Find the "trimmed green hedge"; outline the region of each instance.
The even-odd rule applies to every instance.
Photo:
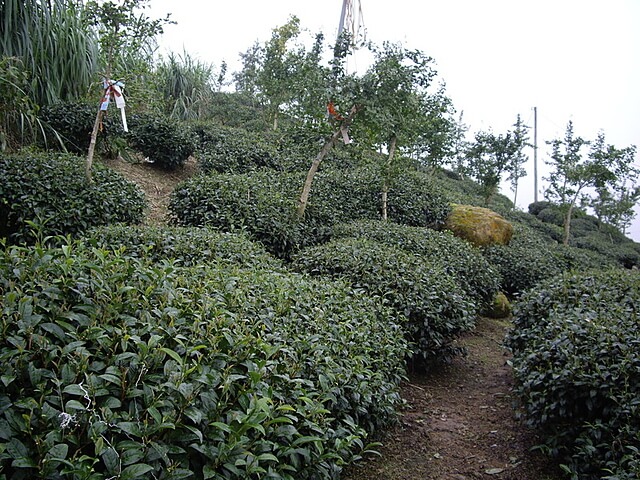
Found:
[[[60,103],[44,107],[40,113],[40,119],[56,132],[47,132],[47,147],[53,149],[60,149],[59,138],[68,152],[80,155],[86,155],[89,147],[93,128],[98,110],[98,105],[78,102]],[[96,140],[97,144],[96,148],[98,152],[110,151],[112,147],[109,140],[124,134],[118,112],[117,117],[114,121],[110,115],[104,115],[102,123],[102,129]]]
[[[0,388],[0,472],[8,478],[177,478],[246,479],[267,478],[298,479],[337,478],[343,465],[354,460],[364,451],[366,435],[394,421],[401,401],[398,385],[404,375],[405,340],[389,311],[376,300],[356,292],[344,283],[315,280],[303,276],[225,266],[182,268],[171,262],[150,263],[115,252],[88,248],[75,242],[56,249],[12,247],[0,253],[0,296],[4,311],[0,321],[0,361],[3,366]]]
[[[144,259],[154,262],[160,262],[164,260],[176,260],[183,266],[209,265],[213,263],[224,263],[244,267],[258,267],[276,270],[282,270],[281,262],[266,252],[262,246],[249,240],[246,236],[240,233],[234,234],[221,232],[207,228],[187,227],[159,227],[145,226],[137,227],[116,225],[92,229],[86,234],[93,245],[105,249],[116,249],[123,248],[125,255]]]
[[[84,159],[66,154],[25,152],[12,155],[0,155],[0,237],[8,237],[11,243],[33,242],[35,235],[59,235],[76,234],[94,226],[118,223],[135,224],[141,222],[146,204],[143,192],[133,183],[128,181],[118,173],[100,164],[94,164],[91,184],[86,180]]]
[[[226,232],[246,231],[252,239],[261,242],[268,251],[280,257],[285,257],[307,239],[303,237],[302,227],[296,219],[296,196],[292,187],[297,179],[302,184],[302,177],[264,171],[246,175],[213,175],[193,177],[177,187],[172,194],[169,209],[172,216],[172,223],[183,226],[210,226]]]
[[[197,157],[201,171],[205,173],[244,173],[263,168],[270,168],[282,171],[282,166],[278,156],[277,147],[272,143],[267,141],[264,134],[255,133],[242,129],[219,126],[212,124],[200,124],[193,127],[198,139]]]
[[[140,152],[147,157],[156,165],[162,169],[171,171],[183,166],[187,159],[194,153],[196,146],[196,136],[188,126],[182,122],[158,115],[146,114],[137,114],[130,117],[129,122],[130,129],[126,136],[132,148]]]
[[[169,207],[173,224],[185,226],[211,226],[224,231],[246,230],[252,238],[264,244],[268,251],[284,259],[301,248],[326,241],[330,235],[332,225],[352,220],[380,218],[380,195],[381,181],[372,169],[359,169],[355,171],[330,171],[318,173],[314,181],[304,221],[300,222],[296,215],[297,204],[305,177],[305,173],[285,173],[266,170],[237,175],[223,174],[193,177],[180,185],[173,192]],[[424,177],[416,177],[409,173],[399,178],[389,198],[390,218],[398,223],[422,226],[437,224],[445,220],[450,208],[439,195],[436,188]]]
[[[439,232],[425,227],[413,227],[380,221],[360,221],[347,224],[336,225],[333,230],[334,238],[348,237],[369,239],[390,246],[394,246],[410,253],[420,255],[426,265],[438,265],[448,274],[452,275],[465,292],[468,297],[480,310],[491,303],[499,289],[500,277],[496,270],[486,259],[480,250],[473,247],[467,242],[454,236],[449,232]]]
[[[471,329],[474,325],[475,307],[452,275],[446,273],[440,265],[426,263],[422,258],[397,248],[365,239],[342,238],[331,241],[323,245],[304,249],[292,260],[292,267],[297,270],[327,277],[348,279],[356,288],[362,288],[371,295],[382,298],[395,309],[399,318],[406,316],[405,330],[414,350],[413,359],[418,367],[434,361],[446,360],[461,351],[453,342],[460,333]]]
[[[606,257],[590,251],[547,241],[541,232],[521,224],[516,226],[514,235],[508,246],[495,245],[487,247],[483,250],[488,261],[497,268],[502,279],[501,288],[504,292],[512,296],[521,294],[534,287],[542,281],[559,275],[567,271],[583,271],[598,268],[610,268],[616,264]]]
[[[569,275],[552,279],[526,294],[517,304],[514,314],[514,326],[507,339],[507,344],[513,351],[513,367],[516,384],[514,389],[528,424],[541,430],[546,439],[546,450],[560,458],[566,469],[576,479],[633,479],[640,475],[640,347],[640,273],[616,270]]]

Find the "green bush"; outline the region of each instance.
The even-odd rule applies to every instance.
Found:
[[[185,226],[210,226],[226,232],[246,231],[252,239],[261,242],[268,251],[282,258],[286,257],[303,243],[302,227],[296,217],[297,199],[294,184],[301,185],[303,180],[301,176],[264,171],[246,175],[233,175],[225,174],[193,177],[177,187],[172,194],[169,208],[173,224]]]
[[[640,267],[640,244],[634,242],[628,239],[616,237],[609,233],[599,232],[595,232],[578,238],[572,238],[571,244],[578,248],[606,257],[616,264],[625,268],[629,268]]]
[[[59,103],[44,107],[40,113],[40,118],[56,132],[47,133],[47,147],[55,149],[60,147],[59,137],[68,152],[80,155],[86,155],[88,151],[92,132],[98,110],[98,105],[75,102],[70,103]],[[111,154],[112,149],[110,140],[115,136],[122,135],[123,131],[119,117],[114,121],[109,114],[103,116],[102,128],[97,138],[97,151]]]
[[[12,243],[33,241],[33,222],[41,235],[63,235],[80,233],[93,226],[117,223],[135,224],[142,220],[146,204],[142,191],[134,184],[126,180],[119,174],[99,164],[94,165],[92,183],[87,182],[84,171],[84,159],[66,154],[37,154],[30,151],[14,155],[0,155],[0,237],[8,237]]]
[[[541,211],[551,206],[551,202],[547,201],[537,201],[539,202],[534,202],[528,205],[528,213],[534,217],[538,215]]]
[[[410,253],[420,255],[425,265],[439,265],[447,274],[452,275],[468,297],[476,306],[479,311],[492,302],[499,288],[500,279],[496,270],[486,259],[479,250],[448,232],[440,232],[422,227],[412,227],[389,222],[375,221],[362,221],[336,225],[333,230],[334,238],[348,237],[369,239],[388,246],[394,246]]]
[[[183,166],[187,159],[194,153],[196,145],[196,138],[190,128],[181,122],[162,116],[147,114],[132,115],[129,121],[129,132],[126,137],[132,148],[140,152],[151,160],[154,164],[163,169],[171,171]]]
[[[225,233],[206,228],[188,227],[153,227],[149,226],[137,227],[116,225],[96,228],[88,232],[87,236],[93,245],[105,249],[109,248],[114,249],[124,248],[124,255],[147,259],[153,262],[160,262],[164,260],[177,260],[183,266],[209,265],[213,263],[225,263],[245,267],[260,267],[274,270],[283,268],[280,262],[265,251],[263,247],[251,241],[244,235],[240,233],[235,234]]]
[[[413,359],[418,367],[430,362],[447,359],[460,351],[452,342],[460,333],[472,328],[474,324],[474,307],[454,278],[438,265],[425,263],[422,259],[401,249],[364,239],[343,238],[331,241],[323,245],[304,249],[292,260],[292,267],[300,271],[333,278],[347,278],[355,287],[362,288],[371,295],[383,298],[394,308],[399,316],[406,316],[405,330],[414,350]]]
[[[519,225],[514,230],[514,235],[508,245],[494,245],[483,248],[484,254],[488,261],[498,270],[501,280],[501,290],[508,295],[514,296],[531,289],[541,281],[561,273],[563,269],[551,251],[556,247],[552,244],[543,241],[538,234],[525,226]]]
[[[451,210],[450,203],[439,188],[437,182],[430,176],[421,172],[413,171],[406,171],[394,180],[388,195],[388,217],[395,222],[412,226],[423,226],[436,228],[444,224]]]
[[[209,225],[225,231],[244,229],[250,234],[252,239],[262,242],[268,251],[282,258],[287,258],[294,252],[305,246],[319,243],[329,238],[331,226],[338,223],[366,218],[373,219],[380,218],[380,180],[372,169],[359,169],[355,171],[333,171],[319,172],[315,177],[304,221],[298,221],[296,214],[299,195],[305,178],[304,173],[286,173],[266,170],[237,175],[223,174],[195,177],[178,186],[172,194],[169,208],[173,224],[188,226],[198,226]],[[396,189],[390,195],[390,218],[398,223],[423,226],[438,223],[446,217],[449,207],[427,182],[411,182],[412,176],[408,174],[402,177]]]
[[[245,173],[261,168],[272,168],[278,170],[282,170],[276,147],[265,139],[265,135],[249,132],[243,129],[209,125],[199,125],[194,128],[195,132],[199,139],[197,151],[198,162],[202,173]]]
[[[516,384],[514,389],[528,423],[542,431],[546,438],[546,449],[561,458],[567,471],[576,478],[587,479],[612,478],[638,478],[640,471],[637,454],[640,448],[640,323],[640,277],[638,273],[617,269],[598,273],[569,275],[552,279],[525,295],[517,305],[514,314],[514,326],[507,339],[507,344],[513,351],[513,368]]]
[[[0,296],[3,308],[0,324],[0,361],[3,367],[0,389],[0,473],[8,478],[175,478],[250,479],[267,478],[298,479],[337,478],[342,465],[353,460],[366,448],[363,442],[369,433],[395,420],[406,345],[390,311],[374,299],[356,292],[343,283],[314,280],[303,276],[225,266],[182,268],[171,262],[154,263],[73,243],[55,249],[10,247],[0,254]]]

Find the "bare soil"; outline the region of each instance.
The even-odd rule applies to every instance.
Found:
[[[145,193],[149,206],[146,214],[145,223],[151,225],[162,225],[168,222],[168,208],[170,195],[178,184],[194,175],[198,171],[197,162],[193,157],[189,158],[182,167],[172,171],[162,170],[152,163],[142,161],[135,163],[128,162],[119,157],[115,159],[103,159],[101,162],[117,171],[138,185]]]
[[[354,467],[343,477],[347,480],[423,480],[427,479],[454,480],[488,479],[505,480],[557,480],[561,478],[559,468],[531,448],[539,442],[535,435],[516,419],[511,392],[512,378],[508,352],[501,346],[510,322],[480,317],[474,331],[463,336],[460,341],[468,350],[467,356],[458,358],[451,363],[426,374],[412,375],[402,388],[402,394],[407,403],[402,415],[401,425],[388,434],[379,450],[380,454]]]
[[[508,364],[509,355],[501,344],[509,327],[509,321],[480,318],[475,330],[463,336],[459,342],[467,348],[468,354],[425,374],[410,374],[407,382],[402,387],[402,395],[406,402],[400,425],[388,432],[382,440],[383,445],[376,450],[381,454],[364,460],[343,474],[343,480],[471,480],[480,479],[513,480],[558,480],[562,478],[559,468],[546,458],[530,449],[540,441],[536,436],[517,420],[513,408],[511,368]],[[134,164],[118,159],[103,161],[140,186],[147,196],[149,204],[146,223],[154,225],[166,224],[170,194],[177,185],[197,172],[197,165],[194,159],[187,161],[184,167],[173,172],[167,172],[144,162]]]

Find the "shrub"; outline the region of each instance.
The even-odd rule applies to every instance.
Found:
[[[270,269],[282,269],[280,262],[266,252],[263,247],[251,241],[244,235],[240,233],[235,234],[225,233],[206,228],[184,227],[136,227],[117,225],[92,229],[87,235],[93,245],[105,249],[124,249],[124,254],[158,263],[164,260],[177,260],[183,266],[209,265],[213,263],[225,263],[245,267],[260,267]]]
[[[44,107],[40,113],[41,119],[56,132],[47,134],[47,148],[60,148],[59,138],[68,152],[80,155],[86,155],[88,151],[92,132],[98,110],[98,106],[94,104],[73,102],[69,103],[59,103]],[[109,155],[113,153],[112,140],[116,136],[122,135],[123,132],[119,118],[114,122],[108,114],[103,117],[101,131],[97,138],[97,151],[104,152]]]
[[[539,211],[536,217],[540,220],[545,223],[549,223],[558,226],[563,226],[564,222],[564,213],[556,206],[552,205]]]
[[[451,210],[450,204],[437,186],[436,182],[428,175],[418,171],[409,171],[401,174],[394,182],[389,192],[388,203],[388,218],[398,223],[413,226],[423,226],[436,228],[444,224]]]
[[[282,166],[280,164],[276,147],[265,140],[265,135],[249,132],[243,129],[218,126],[209,124],[195,126],[195,132],[199,139],[199,143],[197,156],[200,169],[205,173],[245,173],[261,168],[270,168],[281,170]]]
[[[551,202],[547,201],[537,201],[539,202],[534,202],[528,205],[528,213],[533,216],[537,216],[541,211],[551,206]]]
[[[540,429],[546,437],[546,449],[566,462],[565,469],[576,478],[587,479],[605,478],[605,472],[613,475],[607,478],[636,478],[640,471],[636,456],[640,445],[640,310],[640,274],[617,269],[598,273],[569,275],[552,279],[525,295],[515,307],[514,326],[507,339],[507,345],[514,351],[513,366],[516,385],[514,390],[520,401],[524,415],[529,424]]]
[[[240,479],[272,477],[286,479],[337,478],[342,464],[357,458],[366,435],[394,420],[400,400],[398,390],[406,347],[400,330],[380,302],[351,290],[347,285],[272,272],[217,266],[213,268],[181,268],[170,262],[156,264],[73,243],[57,249],[11,247],[0,254],[0,293],[4,310],[0,322],[0,360],[3,366],[0,396],[0,471],[9,478],[185,478]]]
[[[553,245],[542,240],[539,235],[522,225],[514,227],[514,234],[509,245],[494,245],[483,248],[484,254],[488,261],[498,270],[501,280],[501,290],[508,295],[517,295],[532,288],[541,281],[561,273],[563,269],[552,253]]]
[[[192,178],[177,187],[172,194],[169,208],[174,225],[195,226],[209,225],[225,231],[244,229],[250,234],[252,239],[262,242],[268,251],[282,258],[287,258],[294,252],[305,246],[319,243],[329,238],[331,226],[337,223],[365,218],[374,219],[380,216],[379,179],[371,169],[359,169],[355,171],[333,171],[321,172],[316,175],[304,221],[300,222],[296,215],[297,202],[304,180],[304,173],[287,173],[264,170],[242,175],[219,174]],[[393,194],[391,217],[395,222],[422,225],[437,223],[446,217],[449,208],[438,194],[428,190],[428,183],[413,185],[408,175]]]
[[[59,235],[76,234],[93,226],[120,223],[134,224],[141,221],[146,204],[142,191],[134,184],[126,180],[119,174],[99,164],[94,165],[92,183],[87,182],[84,171],[84,159],[66,154],[40,154],[25,152],[20,154],[0,156],[0,236],[9,237],[12,243],[33,241],[32,223],[36,223],[42,235]]]
[[[233,175],[225,174],[193,177],[177,187],[172,194],[169,208],[173,224],[185,226],[210,226],[225,231],[232,232],[244,230],[255,240],[261,242],[268,251],[282,258],[286,257],[300,245],[304,240],[296,214],[297,200],[294,187],[296,177],[302,185],[302,178],[292,175],[265,171],[247,175]]]
[[[347,224],[336,225],[333,230],[334,237],[339,238],[344,237],[363,238],[375,241],[388,246],[394,246],[410,253],[420,255],[424,263],[428,265],[438,265],[448,274],[453,276],[470,300],[476,305],[479,310],[490,303],[499,289],[500,279],[496,270],[486,259],[479,250],[448,232],[440,232],[422,227],[414,227],[379,221],[361,221]]]
[[[138,114],[132,116],[129,122],[130,129],[127,138],[132,147],[147,157],[160,168],[167,170],[174,170],[183,166],[185,162],[194,152],[196,146],[195,137],[189,127],[178,121],[161,116],[146,114]]]
[[[572,239],[571,243],[578,248],[606,257],[620,266],[627,268],[640,267],[640,245],[623,237],[624,238],[615,237],[608,233],[594,232],[582,237]]]
[[[460,352],[453,342],[457,335],[472,328],[474,308],[452,276],[447,274],[440,266],[427,264],[421,259],[398,248],[363,239],[344,238],[331,241],[323,245],[308,248],[297,254],[292,263],[293,268],[303,272],[335,278],[346,278],[355,286],[363,289],[371,295],[384,298],[396,310],[398,315],[408,317],[404,327],[414,349],[414,359],[418,366],[437,360],[447,360],[450,356]]]

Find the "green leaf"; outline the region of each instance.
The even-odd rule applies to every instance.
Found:
[[[76,395],[84,397],[88,394],[87,390],[82,387],[81,385],[77,384],[70,384],[72,385],[68,385],[63,389],[63,393],[66,393],[72,395]]]
[[[165,347],[162,347],[159,349],[168,355],[173,359],[180,365],[184,364],[183,363],[183,360],[178,353],[170,349]]]
[[[131,465],[125,468],[122,472],[120,477],[122,480],[137,479],[143,476],[147,473],[153,471],[154,469],[153,467],[147,464],[134,464],[136,465]]]

